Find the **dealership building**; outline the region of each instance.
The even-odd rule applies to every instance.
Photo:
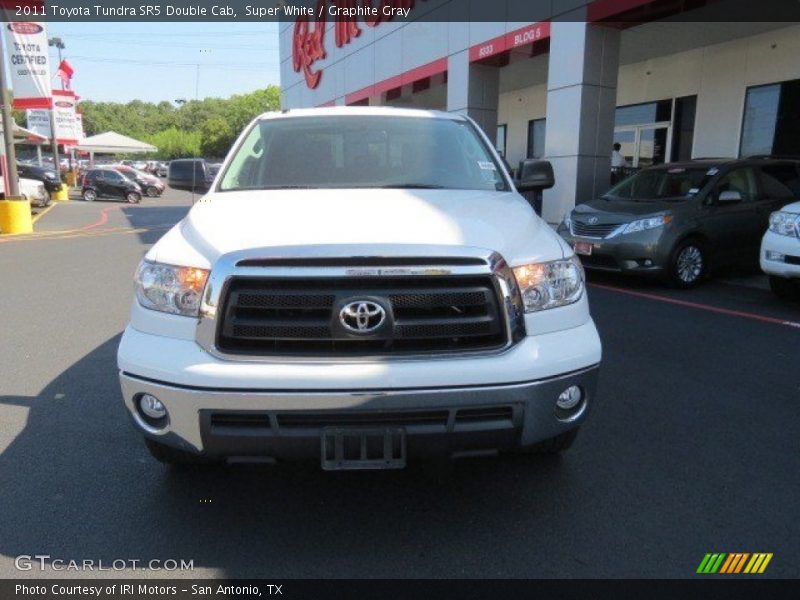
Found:
[[[617,141],[630,168],[694,158],[766,155],[800,155],[800,24],[789,22],[716,22],[724,2],[645,0],[550,0],[543,2],[496,0],[492,2],[409,0],[383,4],[411,6],[408,20],[398,20],[370,15],[339,21],[329,13],[324,23],[313,17],[280,23],[282,103],[284,109],[340,105],[382,105],[439,109],[469,115],[483,128],[512,167],[525,158],[545,158],[553,163],[557,185],[544,193],[543,217],[557,223],[573,205],[602,194],[610,184],[612,146]],[[491,21],[491,14],[508,15],[503,22]],[[362,1],[341,2],[337,5],[362,5]],[[325,11],[333,2],[320,0]]]

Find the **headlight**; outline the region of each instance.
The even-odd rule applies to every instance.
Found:
[[[800,214],[779,211],[771,214],[769,221],[769,230],[779,235],[792,236],[800,237]]]
[[[569,259],[520,266],[513,269],[518,284],[522,295],[525,311],[530,313],[566,305],[573,303],[580,299],[584,286],[584,273],[579,259],[574,256]]]
[[[672,221],[673,217],[671,214],[664,214],[637,220],[630,222],[625,225],[618,228],[607,237],[612,237],[619,235],[629,234],[657,228],[666,225]]]
[[[56,180],[58,177],[56,173],[52,171],[49,171],[44,174],[44,178],[51,180]]]
[[[141,261],[135,276],[135,287],[137,299],[142,306],[149,309],[186,316],[197,316],[203,292],[208,275],[208,271],[204,269],[176,266],[146,261]]]

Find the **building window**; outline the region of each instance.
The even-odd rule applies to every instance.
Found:
[[[539,159],[543,157],[545,152],[546,119],[537,119],[528,121],[527,156],[527,158],[532,158]]]
[[[506,154],[506,147],[507,125],[503,124],[497,126],[496,135],[496,141],[495,146],[497,151],[501,157],[505,158]]]
[[[800,79],[786,82],[748,88],[745,101],[740,149],[739,156],[772,155],[783,155],[792,156],[800,154]]]
[[[667,122],[671,121],[672,111],[672,100],[661,100],[661,101],[618,107],[615,112],[615,127],[639,125],[647,125],[662,122]]]

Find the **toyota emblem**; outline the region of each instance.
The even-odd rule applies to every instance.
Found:
[[[374,332],[382,326],[386,319],[386,311],[381,305],[373,301],[361,300],[355,300],[344,305],[339,314],[339,320],[343,327],[349,331],[362,334]]]
[[[588,224],[593,225],[597,224],[599,220],[599,218],[594,216],[588,219]]]

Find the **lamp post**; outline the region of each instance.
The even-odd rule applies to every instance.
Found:
[[[6,161],[5,170],[5,174],[7,182],[7,188],[5,189],[6,197],[17,198],[19,195],[19,186],[17,174],[15,149],[13,139],[14,120],[6,82],[4,47],[2,41],[0,41],[0,100],[2,106],[3,141],[5,148],[5,155]]]

